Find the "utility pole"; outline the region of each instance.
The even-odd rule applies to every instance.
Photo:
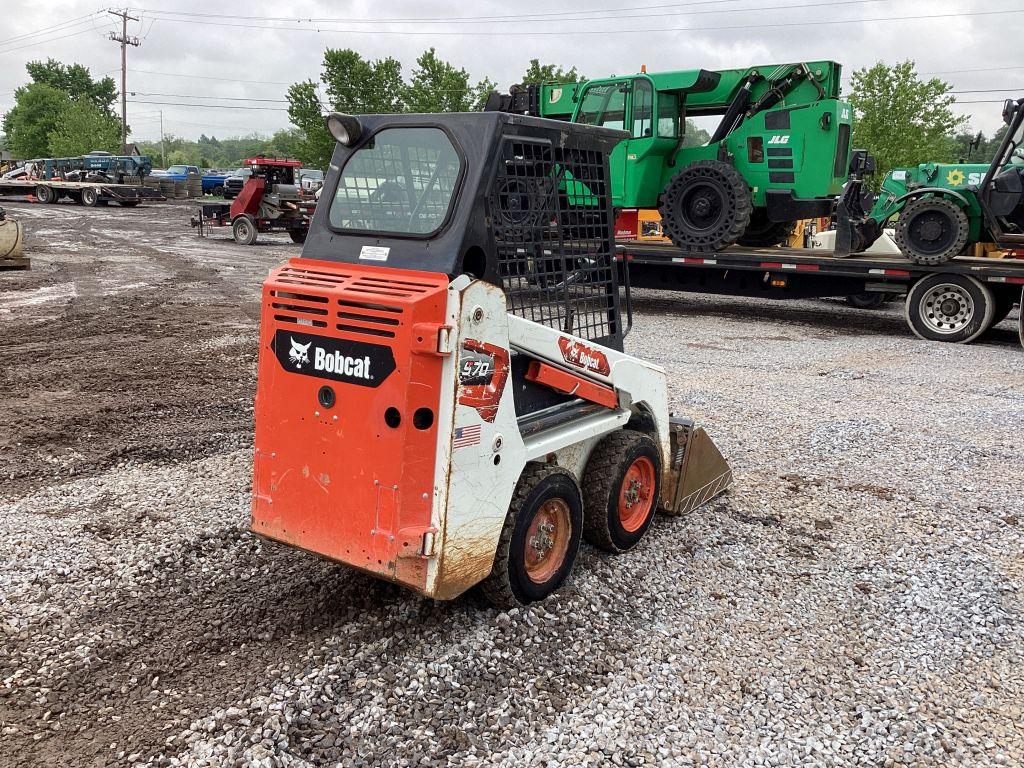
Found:
[[[161,154],[162,166],[166,169],[166,158],[164,140],[164,136],[163,119],[162,110],[159,110],[160,122],[160,134]]]
[[[138,17],[130,16],[127,7],[121,11],[108,10],[110,14],[121,19],[122,23],[122,31],[119,37],[114,31],[109,34],[111,40],[120,43],[121,51],[121,101],[122,135],[122,152],[127,154],[127,131],[126,108],[126,48],[128,44],[137,47],[141,44],[137,37],[127,37],[127,24],[129,20],[138,21]]]

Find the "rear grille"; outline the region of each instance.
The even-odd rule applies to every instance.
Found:
[[[284,322],[316,327],[327,327],[326,317],[329,312],[327,305],[329,299],[325,296],[276,290],[270,290],[272,299],[271,306],[275,311],[274,319]]]
[[[269,302],[275,321],[324,328],[330,327],[344,335],[367,336],[378,338],[394,338],[404,325],[406,308],[403,303],[437,290],[437,286],[414,278],[375,276],[344,271],[331,272],[314,266],[300,267],[291,264],[280,269],[273,280],[278,286],[285,285],[289,289],[275,288],[270,290]],[[340,291],[345,298],[335,298]]]

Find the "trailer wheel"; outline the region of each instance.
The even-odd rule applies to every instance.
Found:
[[[622,553],[634,547],[644,536],[653,520],[659,499],[662,464],[658,446],[648,435],[629,429],[623,429],[605,437],[595,448],[590,457],[584,476],[584,538],[595,547],[614,553]]]
[[[289,235],[293,243],[299,244],[303,244],[306,240],[307,235],[307,231],[303,230],[293,230],[295,229],[289,231]]]
[[[55,198],[56,196],[54,190],[49,187],[42,185],[38,185],[34,191],[34,195],[37,201],[44,204],[47,204],[56,202]]]
[[[499,541],[491,574],[481,584],[482,593],[496,607],[506,609],[544,599],[561,586],[569,575],[579,547],[583,522],[583,509],[579,488],[573,476],[563,468],[552,465],[529,465],[519,479]]]
[[[94,207],[99,203],[99,197],[97,191],[93,188],[83,188],[81,194],[81,204],[90,207]]]
[[[895,242],[905,257],[917,264],[934,266],[944,263],[960,254],[966,246],[969,234],[969,222],[966,213],[956,204],[946,198],[932,197],[917,199],[907,204],[895,224]]]
[[[905,317],[910,328],[916,335],[925,340],[958,343],[966,343],[974,340],[991,326],[995,311],[995,302],[989,288],[973,277],[959,274],[937,274],[921,279],[911,287],[907,295],[905,306]]]
[[[257,239],[257,228],[255,222],[247,215],[243,214],[235,218],[232,224],[233,237],[237,243],[244,245],[251,245],[255,243]]]
[[[859,294],[847,295],[846,302],[852,307],[860,309],[876,309],[881,307],[889,299],[889,295],[885,293],[871,292],[864,292]]]
[[[754,210],[750,222],[742,236],[737,240],[740,245],[748,247],[770,247],[787,244],[796,222],[787,221],[779,222],[769,220],[765,209],[758,208]]]
[[[659,210],[664,230],[676,246],[686,251],[713,252],[734,244],[745,232],[750,222],[752,211],[751,195],[746,181],[732,165],[714,160],[704,160],[685,167],[673,176],[662,195],[662,201]]]
[[[1021,345],[1024,348],[1024,289],[1022,289],[1019,305],[1018,334]]]

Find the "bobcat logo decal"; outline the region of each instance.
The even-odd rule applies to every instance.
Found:
[[[290,338],[291,348],[289,354],[289,360],[294,364],[296,368],[301,368],[303,364],[309,362],[308,350],[312,343],[312,341],[304,345],[298,343],[292,338]]]

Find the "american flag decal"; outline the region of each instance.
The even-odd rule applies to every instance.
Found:
[[[453,442],[453,449],[457,449],[474,445],[479,443],[481,439],[481,425],[475,425],[456,428]]]

